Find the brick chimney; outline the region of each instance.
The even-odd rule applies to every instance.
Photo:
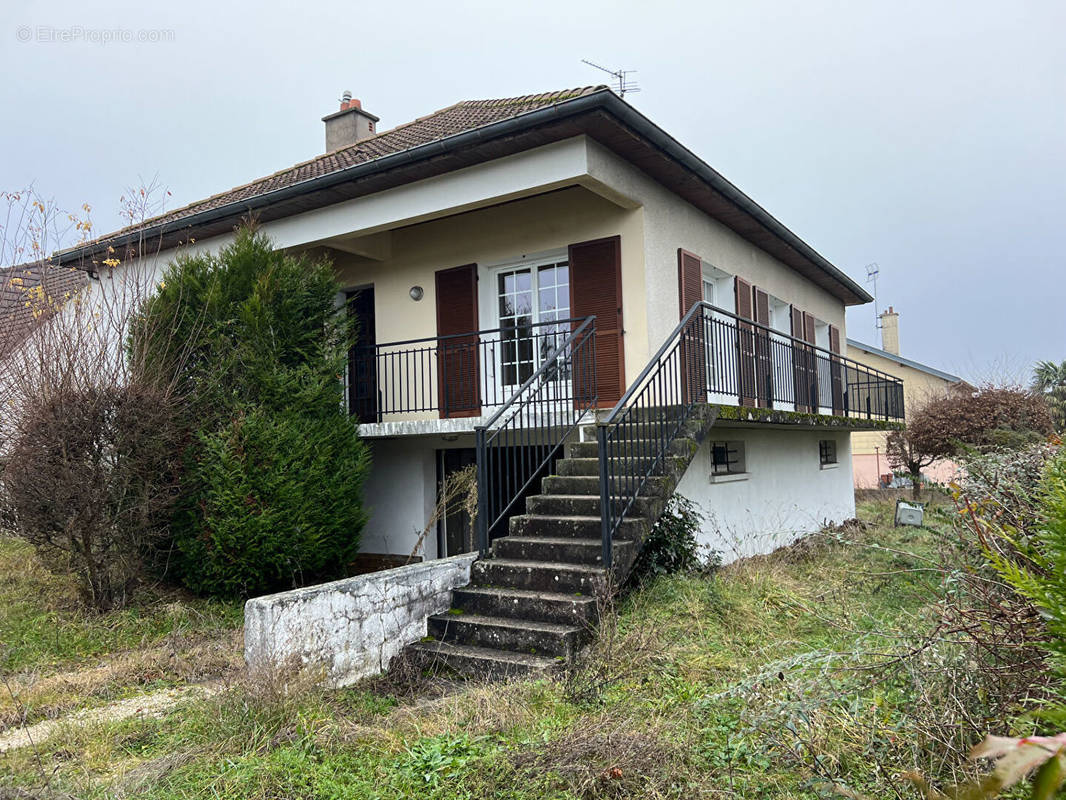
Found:
[[[352,98],[350,91],[346,90],[343,94],[340,106],[340,110],[322,118],[325,124],[326,142],[326,153],[351,145],[375,135],[378,117],[363,110],[360,100]]]
[[[899,313],[894,311],[891,305],[888,309],[880,314],[881,329],[882,335],[882,350],[896,355],[900,355],[899,332]]]

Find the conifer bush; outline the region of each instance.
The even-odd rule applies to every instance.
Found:
[[[187,433],[180,497],[171,527],[172,550],[170,566],[185,585],[202,594],[246,596],[343,576],[357,548],[366,516],[362,508],[362,485],[369,468],[369,452],[342,406],[344,364],[353,333],[348,316],[336,308],[337,285],[330,263],[275,251],[266,236],[244,228],[232,244],[213,254],[180,257],[166,272],[157,295],[145,306],[144,320],[160,315],[175,320],[179,335],[147,343],[145,359],[163,369],[175,363],[174,381],[185,399],[182,423]],[[174,360],[168,351],[173,340],[183,342],[185,356]]]

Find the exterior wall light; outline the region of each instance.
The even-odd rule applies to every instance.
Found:
[[[424,294],[424,290],[421,286],[415,285],[410,288],[409,293],[411,299],[415,301],[419,301],[423,298]]]

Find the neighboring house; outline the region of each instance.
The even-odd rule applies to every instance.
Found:
[[[36,263],[0,268],[0,452],[5,449],[12,430],[13,409],[18,393],[14,384],[26,364],[16,365],[16,359],[38,359],[42,354],[33,350],[34,334],[50,321],[88,283],[85,271],[71,268],[62,268]]]
[[[959,377],[901,356],[899,344],[899,314],[891,307],[879,316],[882,334],[882,348],[877,348],[849,338],[847,342],[847,353],[850,358],[871,368],[903,380],[905,408],[911,411],[921,407],[925,402],[954,388],[965,388],[969,385]],[[855,488],[877,488],[893,483],[893,472],[886,455],[886,433],[874,431],[854,432],[851,442]],[[955,464],[948,460],[939,460],[925,469],[922,475],[929,480],[942,483],[950,481],[955,471]]]
[[[86,272],[71,268],[59,268],[37,263],[0,268],[0,362],[21,348],[36,329],[54,316],[87,282]]]
[[[445,475],[478,464],[480,538],[491,534],[497,559],[478,564],[481,586],[563,591],[566,609],[606,558],[634,555],[633,542],[676,487],[706,514],[700,541],[729,557],[762,550],[854,515],[850,438],[853,429],[892,427],[902,415],[901,385],[843,357],[845,307],[871,301],[863,289],[685,147],[604,86],[505,99],[461,102],[385,132],[375,132],[378,119],[348,97],[325,121],[327,154],[58,255],[59,262],[100,273],[109,246],[124,264],[163,266],[179,245],[187,252],[214,250],[232,239],[234,226],[251,211],[278,247],[330,256],[363,331],[347,375],[348,404],[375,456],[365,496],[372,513],[361,543],[367,559],[383,565],[468,551],[473,545],[461,514],[452,514],[420,541]],[[153,253],[136,253],[139,241],[153,242]],[[507,603],[494,594],[496,616]]]

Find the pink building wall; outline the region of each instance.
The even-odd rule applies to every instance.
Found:
[[[889,464],[886,456],[882,454],[857,454],[853,456],[853,468],[855,487],[861,489],[871,489],[879,487],[879,476],[889,474],[893,471]],[[958,467],[954,462],[947,460],[941,460],[922,470],[923,476],[936,483],[947,484],[952,480]]]

